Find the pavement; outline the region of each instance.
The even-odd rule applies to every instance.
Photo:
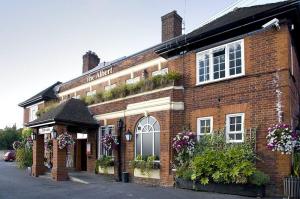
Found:
[[[73,181],[56,182],[51,180],[47,175],[36,178],[36,177],[29,176],[27,170],[17,169],[15,162],[5,162],[0,159],[0,199],[28,199],[26,198],[35,199],[63,199],[67,198],[74,199],[87,199],[91,198],[108,199],[122,198],[123,199],[179,199],[183,198],[194,199],[247,199],[248,197],[235,196],[212,193],[198,192],[180,189],[172,188],[155,187],[131,183],[116,182],[108,178],[99,175],[84,173],[72,173]]]

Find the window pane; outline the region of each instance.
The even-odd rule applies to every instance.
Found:
[[[236,54],[236,58],[238,58],[236,59],[241,58],[241,51],[237,51]]]
[[[210,119],[206,120],[206,125],[209,126],[210,126]]]
[[[236,134],[236,140],[242,140],[242,135],[243,134],[240,133]]]
[[[235,117],[230,117],[230,124],[235,124]]]
[[[230,125],[230,131],[235,131],[235,125]]]
[[[205,126],[205,120],[201,120],[200,123],[201,126]]]
[[[153,134],[151,133],[145,133],[144,135],[143,133],[142,148],[142,155],[143,157],[148,156],[154,155],[153,154]]]
[[[236,62],[236,66],[241,66],[241,59],[237,59]]]
[[[154,150],[155,154],[153,155],[157,156],[158,159],[160,159],[160,133],[155,133],[154,136],[155,147]]]
[[[236,70],[236,74],[240,74],[241,72],[241,67],[237,67]]]
[[[235,75],[235,70],[236,69],[232,68],[230,70],[230,75]]]
[[[236,131],[241,131],[241,124],[237,124],[236,127]]]
[[[234,134],[229,134],[229,140],[234,140]]]
[[[236,118],[236,122],[239,123],[241,123],[241,116],[237,116]]]
[[[225,71],[221,71],[220,75],[220,79],[221,78],[225,77]]]
[[[142,154],[141,153],[141,134],[136,134],[136,155]]]
[[[158,122],[156,122],[153,127],[154,127],[155,132],[156,131],[160,131],[160,127]]]

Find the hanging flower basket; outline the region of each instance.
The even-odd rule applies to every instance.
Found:
[[[73,145],[75,143],[72,136],[67,133],[62,133],[64,134],[60,134],[57,139],[58,141],[58,145],[59,149],[63,149],[67,146],[69,145]]]
[[[290,126],[286,124],[277,124],[268,128],[267,143],[267,148],[273,151],[278,151],[282,153],[283,154],[292,154],[293,150],[293,148],[297,149],[299,147],[300,139],[300,135],[296,132],[291,130]]]
[[[111,135],[106,135],[102,137],[101,142],[102,143],[104,148],[107,150],[116,149],[118,144],[119,144],[117,140],[118,139],[116,139]]]

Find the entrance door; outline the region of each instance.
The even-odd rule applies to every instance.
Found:
[[[81,151],[81,171],[87,171],[87,160],[86,147],[87,139],[82,139],[81,141],[80,139]]]

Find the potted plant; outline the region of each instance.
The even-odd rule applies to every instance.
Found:
[[[130,162],[131,166],[134,170],[134,176],[136,177],[151,178],[160,179],[160,166],[159,162],[155,161],[155,160],[159,159],[154,156],[148,156],[143,158],[141,155],[137,155],[136,159]]]
[[[108,156],[105,155],[101,156],[99,160],[96,161],[96,173],[107,174],[114,174],[114,160],[112,156]]]
[[[273,151],[278,151],[284,154],[292,155],[292,172],[290,176],[284,178],[284,195],[287,197],[296,198],[300,198],[300,187],[299,166],[300,162],[299,161],[298,154],[294,152],[299,151],[300,147],[300,135],[299,131],[293,131],[288,124],[277,124],[268,128],[267,143],[267,148]]]

